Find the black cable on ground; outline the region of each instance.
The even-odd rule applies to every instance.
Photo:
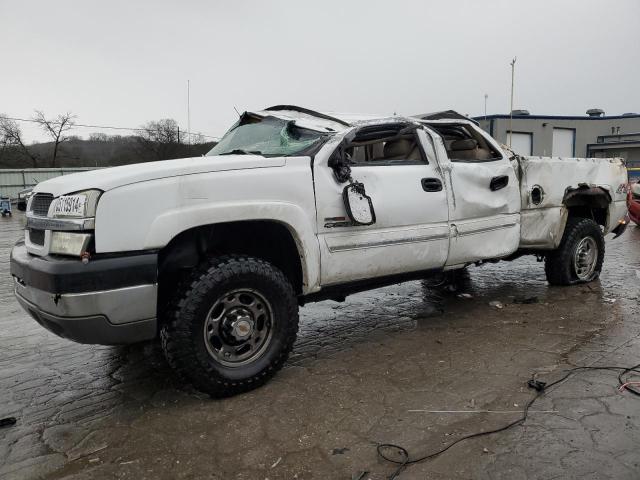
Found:
[[[635,395],[640,397],[640,391],[632,387],[625,381],[624,376],[632,372],[640,373],[640,364],[631,367],[617,366],[580,366],[569,369],[563,377],[549,384],[535,379],[535,373],[526,386],[537,391],[523,409],[521,417],[499,428],[465,435],[442,448],[436,451],[411,460],[408,450],[401,446],[389,443],[379,444],[376,449],[379,457],[399,467],[388,477],[388,480],[395,480],[406,467],[437,457],[459,443],[470,439],[502,432],[526,421],[530,409],[537,399],[544,395],[547,390],[563,382],[578,371],[593,370],[604,370],[621,371],[618,376],[619,386]],[[397,458],[391,458],[386,452],[390,450],[395,451]]]
[[[637,370],[640,366],[640,364],[633,367],[626,369],[619,373],[618,378],[621,388],[624,387],[624,389],[637,396],[640,396],[640,390],[634,388],[627,384],[627,381],[624,380],[624,376],[629,373],[633,371],[633,372],[637,372]]]

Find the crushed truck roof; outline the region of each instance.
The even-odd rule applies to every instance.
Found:
[[[404,121],[408,122],[425,121],[456,120],[467,121],[478,124],[475,121],[453,110],[449,110],[410,116],[395,115],[390,116],[370,114],[340,113],[331,112],[323,113],[293,105],[275,105],[260,111],[249,112],[259,116],[273,116],[285,120],[291,120],[301,127],[323,132],[339,132],[347,130],[353,127],[373,122],[387,121],[392,122]]]
[[[294,121],[296,125],[300,127],[322,132],[340,132],[349,129],[352,125],[338,118],[308,109],[301,107],[290,105],[276,105],[260,111],[249,112],[259,116],[271,116],[288,121]]]

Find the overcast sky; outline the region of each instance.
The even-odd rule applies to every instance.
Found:
[[[322,111],[411,114],[452,108],[469,115],[482,115],[485,92],[488,96],[488,113],[507,113],[509,109],[510,60],[517,55],[515,106],[539,114],[584,114],[588,108],[598,107],[610,114],[640,111],[640,0],[513,0],[401,1],[344,0],[166,1],[30,1],[0,0],[0,112],[14,117],[30,117],[37,108],[50,115],[71,110],[81,123],[137,127],[149,120],[172,117],[187,129],[187,78],[191,83],[191,131],[220,136],[237,117],[234,110],[254,110],[275,104],[295,104]],[[33,128],[23,127],[30,141],[38,138]],[[96,129],[77,129],[74,134],[85,135]]]

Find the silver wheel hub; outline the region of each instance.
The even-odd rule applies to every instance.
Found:
[[[589,236],[582,239],[577,246],[574,255],[574,270],[579,280],[587,280],[592,276],[595,270],[598,258],[598,246],[594,238]]]
[[[208,313],[204,323],[204,342],[208,352],[214,360],[228,367],[235,367],[245,365],[256,360],[265,352],[272,339],[274,323],[273,311],[270,304],[260,292],[252,289],[238,289],[226,293],[216,301]]]
[[[236,319],[230,323],[231,331],[232,336],[237,340],[244,340],[251,336],[253,329],[254,322],[250,316],[245,314],[240,313],[236,315]]]

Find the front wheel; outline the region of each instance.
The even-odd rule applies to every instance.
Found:
[[[567,285],[590,282],[598,278],[601,271],[604,259],[605,245],[603,233],[599,225],[591,219],[578,217],[570,217],[567,222],[562,240],[558,248],[546,256],[545,263],[545,271],[548,282],[552,285]]]
[[[244,392],[262,385],[280,369],[288,357],[296,337],[298,326],[298,306],[292,286],[281,271],[267,262],[256,258],[240,256],[227,256],[214,259],[194,275],[190,283],[179,288],[161,330],[162,346],[169,363],[198,389],[215,397],[224,397]]]

